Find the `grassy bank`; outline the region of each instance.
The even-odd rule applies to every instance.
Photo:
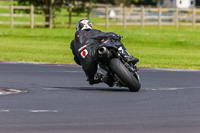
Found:
[[[120,27],[114,27],[108,30],[104,29],[104,27],[94,27],[106,32],[115,32],[124,36],[122,41],[128,50],[130,54],[131,54],[140,59],[140,61],[138,64],[139,67],[146,67],[169,68],[194,69],[200,69],[200,39],[200,30],[198,29],[185,28],[175,29],[172,27],[167,27],[160,29],[153,27],[147,27],[144,29],[137,27],[128,27],[125,31]],[[32,30],[27,28],[16,28],[12,29],[8,28],[0,27],[0,60],[9,61],[30,61],[39,62],[62,63],[67,63],[74,64],[73,57],[70,48],[70,43],[73,39],[75,30],[74,29],[60,28],[49,30],[51,29],[41,29],[37,28]]]

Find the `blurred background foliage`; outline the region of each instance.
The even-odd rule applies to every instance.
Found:
[[[83,2],[83,6],[84,4],[84,3],[88,2],[101,3],[107,4],[118,5],[122,3],[125,5],[133,4],[138,5],[156,5],[158,0],[53,0],[54,1],[54,5],[58,5],[57,6],[64,4],[72,4],[79,1]],[[38,6],[39,4],[40,6],[43,5],[50,5],[50,2],[51,0],[18,0],[18,3],[22,5],[28,4],[32,3],[31,4]],[[200,6],[200,0],[196,0],[196,5],[199,6]]]
[[[157,1],[158,0],[53,0],[54,1],[54,5],[61,6],[59,5],[66,4],[74,4],[76,2],[81,1],[83,4],[84,6],[84,3],[88,2],[99,3],[110,4],[114,5],[118,5],[122,3],[125,5],[133,4],[138,5],[156,5]],[[36,6],[44,6],[42,5],[49,6],[51,1],[51,0],[18,0],[18,3],[21,5],[28,5],[32,4]],[[200,1],[200,0],[196,0],[199,1]]]

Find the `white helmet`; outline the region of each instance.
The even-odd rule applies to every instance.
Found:
[[[78,21],[76,27],[76,31],[81,30],[89,30],[93,29],[91,21],[88,19],[82,19]]]

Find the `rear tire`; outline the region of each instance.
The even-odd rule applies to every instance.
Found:
[[[134,92],[138,92],[140,90],[141,86],[141,84],[139,82],[132,74],[124,65],[118,58],[114,58],[111,60],[109,65],[112,70],[123,83],[128,87],[130,91]]]

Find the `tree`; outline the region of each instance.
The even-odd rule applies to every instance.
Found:
[[[100,3],[111,4],[115,4],[114,0],[96,0],[93,2]]]
[[[108,3],[118,5],[122,3],[127,6],[128,5],[132,4],[130,3],[137,5],[156,5],[157,4],[157,0],[96,0],[97,4],[98,2],[103,3]]]
[[[196,0],[196,6],[200,6],[200,0]]]
[[[45,15],[45,22],[49,22],[52,20],[50,20],[51,18],[49,17],[51,14],[50,10],[52,6],[54,10],[60,10],[63,5],[70,7],[71,6],[75,5],[75,2],[79,2],[81,3],[78,7],[74,7],[73,10],[75,12],[79,13],[84,11],[85,9],[85,3],[88,2],[95,2],[95,0],[18,0],[18,4],[21,5],[31,5],[43,7],[43,11]],[[49,25],[45,25],[45,27],[49,27]]]
[[[61,7],[64,1],[62,0],[18,0],[18,4],[21,5],[31,5],[43,7],[43,11],[45,15],[45,22],[50,22],[50,7],[53,6]],[[49,27],[49,25],[45,25],[45,27]]]
[[[132,3],[136,5],[156,5],[157,4],[157,0],[132,0]]]
[[[114,0],[114,2],[116,5],[120,5],[122,3],[126,6],[130,4],[131,4],[131,0]]]

